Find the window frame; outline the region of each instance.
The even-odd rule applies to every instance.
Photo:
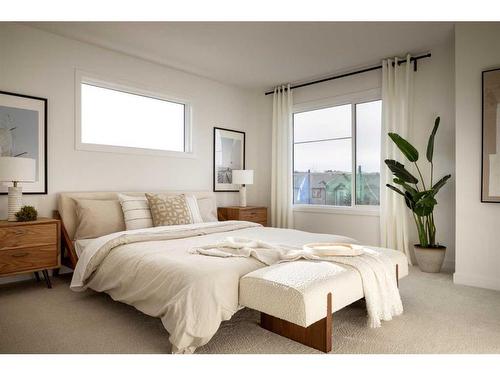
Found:
[[[292,163],[292,205],[293,211],[302,212],[324,213],[347,214],[356,215],[379,216],[380,206],[368,205],[360,205],[356,204],[356,166],[357,162],[356,147],[356,116],[355,105],[381,100],[381,90],[377,88],[358,92],[311,101],[294,104],[292,110]],[[298,113],[333,107],[343,105],[351,105],[351,148],[352,156],[351,160],[354,183],[351,183],[351,206],[339,206],[311,204],[295,204],[293,201],[293,189],[294,157],[294,115]]]
[[[185,158],[195,158],[196,156],[193,151],[192,132],[192,106],[189,100],[175,95],[162,93],[155,89],[146,88],[146,85],[142,85],[112,78],[104,78],[97,75],[85,72],[77,69],[75,72],[75,149],[82,151],[107,152],[112,153],[131,154],[135,155],[139,154],[146,155]],[[170,102],[184,105],[184,151],[164,150],[152,149],[135,147],[108,145],[82,142],[82,130],[81,111],[82,107],[81,96],[81,88],[82,84],[86,84],[108,89]]]

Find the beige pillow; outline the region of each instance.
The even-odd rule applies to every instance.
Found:
[[[193,223],[192,216],[184,195],[174,195],[152,194],[145,193],[146,197],[149,203],[154,227],[163,226],[176,225],[189,224]]]
[[[75,199],[77,220],[78,223],[75,235],[75,240],[101,237],[108,234],[125,230],[125,226],[123,214],[121,206],[118,200],[102,200],[80,199]]]

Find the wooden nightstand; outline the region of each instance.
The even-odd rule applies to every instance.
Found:
[[[240,220],[254,222],[267,226],[267,208],[263,207],[249,206],[245,207],[233,206],[228,207],[218,207],[218,218],[220,221],[231,220]]]
[[[51,286],[47,270],[60,267],[60,221],[55,219],[39,218],[38,220],[29,222],[16,222],[0,221],[0,276],[9,276],[24,273],[29,273],[34,272],[38,280],[38,271],[42,271],[49,289]]]

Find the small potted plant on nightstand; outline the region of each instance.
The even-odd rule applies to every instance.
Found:
[[[449,174],[443,177],[437,182],[433,183],[433,162],[434,140],[440,121],[440,117],[437,117],[432,131],[428,141],[426,156],[430,166],[430,183],[426,184],[423,177],[417,162],[419,158],[419,154],[415,147],[406,140],[395,133],[388,133],[389,136],[408,160],[410,162],[414,164],[420,178],[420,181],[406,169],[404,165],[394,160],[388,159],[384,161],[394,175],[393,182],[401,187],[399,188],[389,184],[385,185],[390,189],[403,196],[407,206],[412,212],[417,229],[419,238],[419,244],[414,245],[415,255],[420,269],[425,272],[440,272],[445,257],[446,247],[436,242],[436,230],[433,213],[434,208],[437,204],[436,195],[451,176]]]
[[[30,221],[35,221],[37,220],[37,216],[38,214],[36,209],[32,206],[24,206],[15,214],[17,221],[23,222]]]

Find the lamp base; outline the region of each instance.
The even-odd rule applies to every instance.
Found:
[[[15,214],[21,209],[23,204],[22,199],[22,186],[12,186],[8,188],[8,221],[17,221]]]
[[[244,186],[241,186],[239,191],[240,195],[239,199],[240,201],[240,207],[245,207],[247,206],[246,195],[246,186],[242,185]]]

